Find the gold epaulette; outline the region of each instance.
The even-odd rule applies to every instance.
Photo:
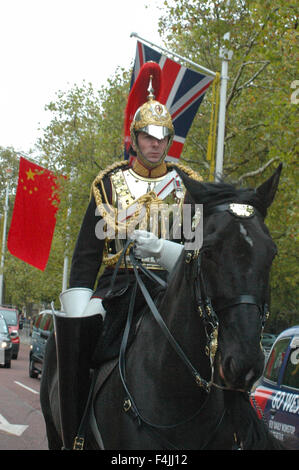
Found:
[[[98,198],[100,204],[102,203],[99,189],[97,187],[98,184],[102,184],[102,179],[110,173],[114,173],[116,169],[117,170],[121,169],[126,166],[130,166],[129,165],[128,161],[118,161],[108,167],[100,172],[95,179],[92,184],[91,190],[95,198],[96,202]],[[202,177],[199,174],[189,167],[179,163],[167,162],[166,164],[169,169],[173,168],[177,168],[185,172],[189,177],[198,181],[203,181]],[[106,193],[103,186],[102,187],[103,192],[105,200],[107,198]]]
[[[189,167],[186,166],[179,163],[175,163],[170,162],[166,163],[166,164],[168,168],[177,168],[183,171],[184,172],[191,178],[198,181],[203,181],[203,178],[196,172]]]

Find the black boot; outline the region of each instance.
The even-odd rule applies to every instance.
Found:
[[[58,379],[59,401],[61,428],[64,449],[73,449],[74,441],[85,407],[88,395],[90,384],[90,376],[91,358],[99,337],[101,334],[103,321],[101,315],[96,315],[88,317],[69,317],[55,313],[54,317],[57,355]]]

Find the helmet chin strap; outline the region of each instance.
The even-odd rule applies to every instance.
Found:
[[[135,137],[132,139],[134,143],[134,149],[141,164],[147,168],[149,170],[151,170],[161,165],[164,161],[166,157],[173,140],[173,136],[171,136],[170,135],[168,144],[165,150],[160,159],[156,162],[150,162],[142,153],[138,145],[137,138],[137,136],[134,131],[133,136]]]
[[[142,152],[140,151],[138,147],[136,153],[137,153],[137,157],[142,165],[144,166],[149,170],[151,170],[161,165],[165,159],[166,155],[166,151],[157,162],[151,162],[143,156]]]

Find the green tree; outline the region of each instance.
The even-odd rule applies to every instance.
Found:
[[[221,45],[234,52],[229,65],[229,79],[226,108],[227,114],[225,140],[224,177],[243,185],[257,186],[271,174],[276,163],[282,161],[284,166],[279,190],[275,201],[269,212],[267,223],[279,250],[272,272],[272,295],[273,329],[281,328],[284,317],[288,324],[298,320],[298,273],[297,266],[298,240],[297,236],[298,214],[296,207],[298,181],[295,164],[298,153],[297,122],[297,106],[291,101],[292,85],[297,78],[296,53],[298,42],[298,21],[295,1],[288,0],[267,0],[263,2],[248,0],[215,1],[207,0],[164,0],[159,29],[168,48],[214,71],[221,71],[219,52]],[[42,299],[46,301],[56,298],[61,289],[63,258],[66,251],[70,257],[89,197],[90,185],[99,170],[122,158],[123,146],[123,115],[128,93],[130,72],[119,69],[105,86],[96,92],[90,84],[77,85],[67,92],[57,92],[57,100],[45,107],[53,116],[37,146],[41,156],[38,162],[56,173],[68,177],[62,181],[61,203],[49,262],[44,274],[8,255],[6,266],[6,285],[8,295],[15,303]],[[189,132],[181,159],[208,178],[209,164],[206,160],[212,94],[209,89]],[[7,153],[0,152],[1,162],[14,162],[14,179],[17,175],[17,161],[12,150]],[[5,177],[0,173],[0,198],[4,196]],[[224,42],[223,35],[230,32],[230,41]]]
[[[165,12],[160,21],[160,31],[168,44],[168,48],[190,59],[215,71],[221,71],[219,52],[221,45],[234,52],[229,65],[229,79],[226,108],[226,119],[224,177],[244,185],[256,186],[270,175],[276,162],[283,161],[283,170],[280,187],[274,203],[269,212],[267,223],[280,252],[272,268],[272,309],[274,313],[285,312],[288,317],[287,323],[298,322],[298,240],[296,236],[298,227],[298,212],[296,206],[298,190],[298,171],[296,167],[298,153],[297,120],[298,106],[291,102],[292,84],[296,81],[298,52],[298,12],[296,2],[287,0],[255,1],[234,0],[229,2],[205,0],[165,0]],[[183,158],[199,168],[204,176],[208,176],[208,164],[205,160],[209,122],[210,93],[207,97],[195,120],[184,147]],[[230,32],[230,41],[224,41],[223,35]]]
[[[69,242],[68,254],[72,253],[81,222],[90,197],[91,183],[100,170],[118,160],[123,159],[123,118],[128,90],[128,73],[122,70],[117,70],[113,78],[109,79],[107,85],[98,91],[94,90],[91,84],[83,83],[80,87],[76,85],[70,90],[66,92],[59,92],[57,101],[49,104],[46,108],[52,113],[53,117],[50,123],[44,131],[44,136],[38,141],[38,147],[43,157],[43,164],[67,177],[62,183],[62,192],[56,232],[59,232],[61,239],[68,238]],[[67,210],[71,207],[71,211]]]
[[[121,70],[117,70],[114,76],[100,90],[95,91],[91,84],[76,85],[66,92],[57,91],[57,100],[48,104],[46,108],[53,116],[49,125],[44,129],[43,136],[37,143],[37,148],[41,156],[35,159],[37,163],[66,178],[60,178],[60,206],[49,259],[46,269],[42,272],[18,259],[6,252],[5,269],[5,282],[6,302],[21,305],[34,302],[46,304],[53,300],[59,305],[58,298],[62,286],[63,264],[65,254],[71,257],[83,216],[89,200],[91,183],[100,170],[115,161],[123,158],[123,116],[128,90],[129,74]],[[17,188],[18,158],[12,149],[0,151],[1,163],[13,164],[14,172],[13,188]],[[7,176],[0,174],[0,196],[4,194]],[[14,194],[10,195],[10,221],[14,200]]]
[[[4,148],[0,146],[0,201],[4,201],[7,183],[10,182],[11,186],[15,187],[17,182],[19,161],[18,157],[16,153],[13,148]],[[5,205],[1,204],[1,208]]]

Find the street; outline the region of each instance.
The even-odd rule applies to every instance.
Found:
[[[47,443],[45,426],[40,407],[39,389],[40,387],[40,378],[36,379],[30,378],[28,373],[29,367],[29,339],[22,335],[20,350],[17,360],[12,360],[10,369],[0,367],[0,450],[47,450]]]

